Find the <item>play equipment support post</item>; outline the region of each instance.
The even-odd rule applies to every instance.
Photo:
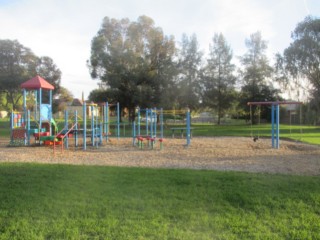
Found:
[[[274,103],[271,107],[271,111],[272,129],[272,148],[280,149],[279,148],[279,113],[280,113],[279,108],[279,104],[274,105]]]
[[[94,127],[94,144],[97,148],[98,147],[99,141],[98,142],[98,137],[99,131],[98,133],[99,128],[98,130],[99,124],[98,110],[98,106],[94,106],[95,110],[95,111],[92,117],[93,117],[93,122],[95,122]],[[95,115],[96,113],[96,117]]]
[[[132,135],[133,139],[132,140],[133,146],[135,146],[136,132],[136,125],[135,121],[133,121],[132,126]]]
[[[24,119],[27,119],[27,114],[26,99],[26,89],[23,89],[23,105]],[[27,134],[28,136],[28,133]]]
[[[104,112],[105,113],[104,116],[104,123],[105,121],[104,126],[105,124],[104,129],[104,133],[106,137],[106,142],[108,142],[109,138],[109,106],[108,102],[106,102],[104,108],[105,109]]]
[[[51,111],[49,113],[49,121],[48,119],[49,123],[49,126],[50,136],[52,136],[52,128],[51,124],[52,116],[52,110],[51,108]],[[52,90],[49,90],[49,104],[51,107],[52,108],[52,94]]]
[[[280,108],[278,103],[276,106],[275,112],[276,110],[276,146],[275,148],[279,149],[280,145],[279,147],[279,142],[280,126],[280,110],[279,110]]]
[[[91,142],[93,147],[94,145],[95,132],[94,123],[94,116],[93,118],[94,114],[94,109],[93,105],[90,106],[91,112]]]
[[[163,139],[163,108],[161,108],[160,111],[160,129],[161,133],[160,134],[160,138]]]
[[[76,125],[75,126],[75,130],[74,134],[75,140],[75,147],[78,147],[78,134],[79,136],[78,131],[78,112],[79,111],[75,110],[75,120],[74,120]]]
[[[153,122],[152,126],[153,124],[154,130],[154,136],[151,136],[153,137],[151,138],[156,137],[157,129],[157,110],[155,107],[153,113],[151,120]]]
[[[42,114],[41,108],[42,98],[42,90],[40,87],[39,92],[39,105],[40,103],[39,108],[39,133],[40,131],[40,130],[42,126],[42,118],[41,114]],[[40,143],[40,136],[39,138],[39,145]]]
[[[150,137],[153,138],[154,136],[154,129],[153,124],[154,126],[153,121],[154,123],[153,118],[153,109],[150,109]],[[149,140],[148,143],[150,143]]]
[[[30,145],[30,110],[27,110],[27,145]]]
[[[148,117],[149,113],[148,108],[146,108],[146,134],[148,137],[149,133],[149,123],[148,125],[149,120],[148,122],[149,116]]]
[[[191,141],[190,138],[191,140],[191,127],[190,114],[190,110],[188,109],[186,113],[187,129],[187,146],[189,146]]]
[[[65,110],[65,117],[64,122],[65,120],[64,131],[67,132],[68,132],[68,112],[69,111]],[[67,134],[64,140],[65,142],[65,147],[67,150],[69,146],[68,141],[69,143],[68,138],[68,134]]]
[[[140,113],[140,109],[138,106],[138,136],[140,136],[140,127],[141,121],[140,123],[141,119]]]
[[[86,102],[84,102],[83,105],[83,150],[86,150],[86,133],[87,129],[86,122]]]
[[[275,110],[275,105],[271,105],[271,134],[272,148],[275,148],[275,144],[274,140],[275,134],[275,113],[274,108]]]
[[[36,105],[34,113],[34,119],[37,119],[38,109],[37,110],[38,102],[38,91],[36,90],[34,91],[35,97],[35,107]]]
[[[104,122],[100,121],[100,129],[99,127],[100,130],[99,135],[100,133],[99,138],[99,144],[101,145],[103,141],[103,123]]]
[[[117,106],[117,137],[119,141],[120,135],[120,106],[118,101]]]

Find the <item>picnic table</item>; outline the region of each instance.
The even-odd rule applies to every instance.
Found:
[[[177,127],[173,128],[170,128],[170,129],[172,132],[172,138],[174,138],[175,134],[174,136],[175,132],[179,132],[181,134],[181,138],[183,138],[183,133],[186,132],[187,132],[187,128],[185,127]],[[190,128],[190,137],[192,137],[192,130],[195,128]]]

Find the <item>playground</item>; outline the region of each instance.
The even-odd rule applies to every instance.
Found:
[[[62,129],[58,130],[58,125],[53,118],[52,109],[52,94],[53,86],[39,76],[37,76],[21,84],[23,95],[23,112],[12,112],[10,120],[10,140],[3,140],[11,146],[21,146],[20,148],[0,146],[1,162],[25,162],[71,164],[82,165],[95,165],[166,168],[207,169],[291,174],[306,175],[318,175],[320,168],[320,145],[310,145],[300,141],[286,140],[280,139],[280,105],[301,105],[301,102],[249,102],[250,107],[251,123],[253,115],[251,105],[267,105],[271,107],[272,125],[265,129],[271,133],[271,137],[260,136],[260,129],[256,135],[251,124],[251,137],[242,133],[239,137],[222,135],[213,134],[207,137],[199,132],[196,137],[192,137],[193,131],[197,132],[197,127],[191,126],[190,109],[179,110],[147,109],[136,108],[137,119],[132,124],[132,133],[121,139],[120,108],[119,103],[114,104],[116,119],[111,132],[110,107],[109,103],[83,103],[83,107],[79,111],[69,112],[65,111],[64,119],[61,123]],[[167,115],[174,116],[174,121],[179,121],[178,125],[172,124],[167,126]],[[33,107],[27,104],[33,100]],[[260,123],[260,110],[258,113]]]
[[[58,151],[54,155],[51,148],[43,147],[31,147],[9,148],[3,145],[0,149],[1,157],[0,162],[26,162],[39,163],[62,164],[92,165],[122,166],[156,168],[176,168],[199,169],[211,169],[229,171],[261,172],[306,175],[318,175],[320,170],[320,147],[318,146],[290,141],[282,140],[280,149],[274,149],[270,147],[270,139],[261,139],[257,142],[253,142],[251,138],[247,137],[197,137],[192,139],[192,143],[188,148],[182,145],[186,142],[181,139],[166,139],[164,150],[160,150],[158,145],[152,150],[146,148],[142,149],[132,146],[130,138],[112,139],[109,143],[97,148],[91,148],[86,151],[71,150]]]

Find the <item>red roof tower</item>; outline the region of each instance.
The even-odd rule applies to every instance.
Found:
[[[20,85],[21,88],[31,90],[39,89],[52,90],[54,89],[54,86],[41,77],[39,76],[37,76],[33,78],[28,80]]]

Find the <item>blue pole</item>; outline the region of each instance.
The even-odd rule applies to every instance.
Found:
[[[86,102],[84,102],[83,105],[83,150],[86,150],[86,132],[87,128],[86,123]]]
[[[108,131],[107,127],[108,115],[107,117],[108,109],[108,103],[107,101],[104,105],[104,113],[103,120],[104,118],[103,131],[104,135],[105,133],[106,140],[107,142],[108,138]]]
[[[158,109],[154,108],[154,137],[158,136],[157,135],[157,110]]]
[[[148,137],[149,133],[149,129],[148,129],[149,127],[148,124],[149,126],[148,121],[149,116],[148,118],[149,112],[148,108],[147,110],[146,108],[146,134]]]
[[[21,114],[20,125],[21,126],[23,126],[23,122],[26,123],[27,121],[27,116],[28,118],[27,114],[26,99],[26,91],[27,90],[23,89],[23,114]],[[24,141],[24,145],[27,145],[27,141],[26,137],[28,136],[25,136]],[[28,135],[28,129],[26,134]],[[25,126],[24,128],[26,128]]]
[[[75,110],[75,135],[74,133],[75,141],[75,147],[78,147],[78,119],[77,114],[78,116],[78,112],[79,111]]]
[[[27,118],[27,114],[26,99],[26,89],[23,89],[23,110],[24,114],[23,112],[23,117],[25,120],[25,122]]]
[[[138,108],[138,136],[140,136],[140,117],[141,119],[140,112],[140,108]]]
[[[68,112],[69,111],[65,110],[65,126],[64,127],[66,133],[68,130]],[[65,145],[68,150],[68,141],[69,143],[68,139],[68,135],[67,134],[65,139],[66,139]]]
[[[40,131],[38,132],[41,132],[42,124],[41,116],[41,112],[42,98],[42,90],[40,87],[39,92],[39,125]]]
[[[154,132],[153,131],[153,111],[154,110],[150,109],[150,137],[153,137]]]
[[[117,106],[117,137],[119,140],[120,136],[120,106],[118,101]]]
[[[30,145],[30,110],[27,110],[27,145]]]
[[[49,118],[49,126],[50,136],[52,136],[52,128],[51,124],[52,114],[52,90],[49,90],[49,103],[50,107]]]
[[[10,140],[11,144],[13,140],[13,136],[14,122],[14,113],[12,109],[10,120],[10,127],[11,131],[10,138],[11,142]]]
[[[275,116],[274,112],[275,114],[275,108],[273,104],[272,103],[271,110],[271,118],[272,126],[271,133],[272,137],[271,135],[272,148],[275,148],[275,121],[274,121]]]
[[[10,134],[10,143],[13,143],[13,136],[14,122],[14,114],[13,110],[12,110],[10,118],[10,131],[11,129]]]
[[[188,108],[186,116],[187,118],[187,146],[191,145],[190,144],[191,133],[190,130],[191,132],[190,125],[190,111]]]
[[[100,129],[99,134],[100,134],[99,139],[99,144],[101,145],[102,144],[103,136],[103,123],[104,122],[100,121],[100,127],[99,131]]]
[[[97,105],[96,110],[97,110],[96,113],[97,114],[96,119],[96,134],[97,140],[96,142],[97,148],[98,146],[102,141],[102,130],[101,125],[102,127],[102,122],[101,120],[99,125],[99,123],[100,117],[99,108]]]
[[[160,114],[160,121],[161,131],[160,129],[161,133],[160,136],[162,140],[163,136],[163,110],[161,107]]]
[[[49,90],[49,103],[51,107],[52,105],[52,90]]]
[[[135,121],[133,121],[132,130],[133,144],[133,146],[135,146],[136,132],[136,126]]]
[[[37,120],[37,113],[38,109],[37,111],[38,105],[38,92],[39,91],[35,90],[35,105],[34,118],[36,122]]]
[[[94,128],[94,116],[93,109],[94,111],[93,106],[92,104],[90,110],[91,108],[91,138],[92,146],[94,146],[94,139],[95,135]]]
[[[10,125],[11,129],[15,128],[14,127],[14,112],[13,111],[11,112]]]
[[[276,138],[277,136],[276,141],[276,148],[279,149],[279,142],[280,126],[280,121],[279,123],[280,117],[279,104],[277,104],[276,107]]]

